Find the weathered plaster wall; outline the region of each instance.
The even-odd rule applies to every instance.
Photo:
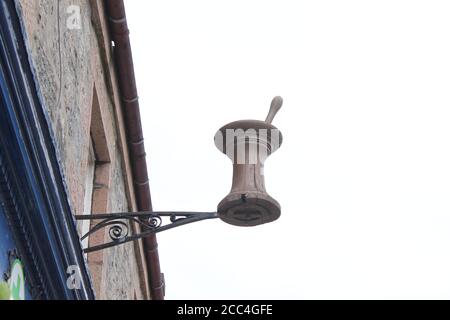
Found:
[[[91,20],[91,4],[89,0],[19,0],[18,5],[25,27],[32,59],[44,104],[48,112],[59,152],[73,210],[75,214],[83,214],[84,186],[84,178],[86,173],[90,136],[90,122],[94,91],[94,82],[99,103],[107,112],[104,121],[111,158],[110,171],[110,181],[108,193],[108,209],[112,212],[121,212],[129,210],[125,181],[126,173],[123,168],[123,154],[117,146],[118,133],[114,115],[115,106],[111,98],[111,87],[105,83],[105,74],[100,53],[101,48]],[[101,279],[100,288],[97,297],[103,299],[132,299],[136,296],[142,298],[138,268],[133,244],[131,243],[104,251],[102,268],[94,271],[94,279]],[[81,18],[79,28],[69,29],[67,22],[73,12],[67,10],[73,5],[78,6]]]

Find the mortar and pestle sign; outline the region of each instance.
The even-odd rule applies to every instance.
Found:
[[[218,130],[214,138],[216,147],[230,158],[233,164],[233,175],[231,191],[219,204],[217,210],[219,218],[225,222],[238,226],[254,226],[274,221],[279,218],[281,211],[280,204],[266,192],[264,177],[264,163],[268,156],[277,150],[282,142],[282,133],[271,123],[284,102],[281,97],[277,96],[272,100],[269,112],[265,121],[255,120],[241,120],[229,123]]]

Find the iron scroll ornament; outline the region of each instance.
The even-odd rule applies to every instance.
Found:
[[[146,237],[159,232],[195,222],[210,219],[218,218],[217,212],[157,212],[144,211],[140,212],[128,212],[104,214],[80,215],[75,215],[75,220],[96,220],[100,221],[81,237],[82,240],[94,233],[109,227],[108,233],[110,241],[102,244],[84,248],[83,252],[88,253],[104,249]],[[141,226],[141,232],[137,234],[130,234],[130,223],[135,223]],[[170,220],[167,223],[163,223],[166,219]]]

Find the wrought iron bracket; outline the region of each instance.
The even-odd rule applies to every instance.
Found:
[[[101,250],[128,242],[137,240],[159,232],[195,222],[210,219],[218,218],[217,212],[158,212],[143,211],[139,212],[129,212],[102,214],[82,215],[75,215],[76,220],[99,220],[89,231],[82,235],[81,240],[83,240],[90,235],[94,233],[109,227],[108,235],[111,241],[83,249],[85,253]],[[135,223],[141,226],[141,231],[137,234],[130,234],[130,223]],[[163,223],[163,218],[170,220],[166,223]]]

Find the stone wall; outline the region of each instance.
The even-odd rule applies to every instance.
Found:
[[[102,60],[101,50],[109,50],[99,38],[99,26],[94,25],[92,2],[88,0],[17,0],[17,7],[21,14],[33,65],[44,105],[48,112],[67,185],[70,203],[75,214],[82,214],[84,202],[84,185],[89,149],[91,125],[91,114],[95,94],[102,111],[102,118],[110,160],[105,209],[111,212],[121,212],[131,210],[130,187],[126,179],[128,173],[124,163],[124,152],[120,146],[119,123],[122,119],[117,117],[117,106],[111,97],[118,94],[116,87],[111,85],[112,81],[107,76],[114,68],[111,64]],[[139,255],[135,245],[129,243],[118,247],[105,250],[97,259],[96,265],[91,270],[97,297],[101,299],[129,299],[146,297],[142,272]],[[111,69],[106,72],[105,68]]]

